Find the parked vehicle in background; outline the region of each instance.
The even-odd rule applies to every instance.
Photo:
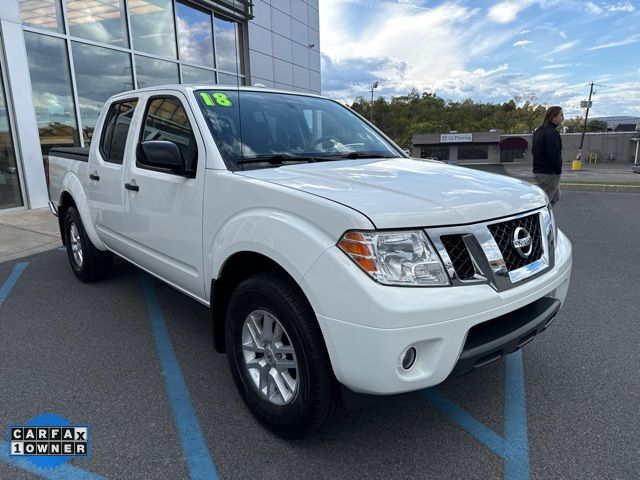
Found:
[[[525,345],[552,322],[565,298],[571,273],[571,244],[555,223],[544,192],[527,182],[433,162],[416,162],[364,119],[337,102],[322,97],[256,88],[169,86],[130,91],[110,98],[100,115],[90,149],[53,149],[49,155],[51,209],[58,215],[61,233],[75,275],[84,282],[107,277],[115,253],[211,308],[215,347],[226,354],[238,391],[255,417],[278,435],[296,438],[313,432],[329,422],[340,408],[343,391],[382,395],[413,391],[440,383],[449,376],[469,372]]]

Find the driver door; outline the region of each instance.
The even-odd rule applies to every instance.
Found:
[[[203,211],[204,173],[206,155],[203,140],[184,94],[173,91],[163,94],[155,95],[147,99],[139,133],[138,142],[146,140],[160,140],[171,141],[177,145],[188,168],[195,171],[193,178],[146,165],[137,154],[133,155],[125,173],[125,205],[126,233],[131,245],[131,254],[138,264],[163,278],[167,282],[201,300],[205,298],[205,283],[203,277],[202,215]]]

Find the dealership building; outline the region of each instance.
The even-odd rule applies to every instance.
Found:
[[[418,134],[413,136],[411,154],[417,158],[436,158],[440,160],[461,163],[489,163],[532,162],[532,134],[504,134],[498,130],[487,132],[463,133],[459,132]],[[586,161],[601,162],[631,163],[640,161],[639,152],[639,132],[631,131],[595,132],[586,133],[582,147],[582,159]],[[562,159],[567,162],[575,159],[582,139],[582,133],[562,133]]]
[[[89,146],[102,104],[113,94],[132,89],[175,83],[251,85],[258,83],[266,86],[320,94],[320,57],[318,0],[4,0],[0,0],[0,194],[0,211],[45,207],[48,197],[43,163],[50,149],[56,146]]]

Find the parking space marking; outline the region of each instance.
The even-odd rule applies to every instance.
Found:
[[[48,480],[107,480],[103,477],[98,475],[68,464],[63,465],[55,468],[39,468],[35,466],[27,460],[23,458],[12,457],[8,454],[9,444],[0,440],[0,461]]]
[[[6,299],[17,282],[21,275],[27,267],[29,263],[27,262],[18,262],[14,267],[11,273],[8,278],[0,288],[0,305],[2,305]]]
[[[530,476],[529,451],[528,444],[526,403],[522,352],[519,350],[506,357],[505,388],[505,402],[504,413],[505,419],[504,438],[487,427],[434,388],[425,390],[423,394],[438,408],[468,433],[503,459],[504,463],[504,480],[528,480]]]
[[[164,317],[157,299],[151,275],[140,273],[141,281],[149,313],[153,335],[155,340],[157,354],[160,360],[166,388],[172,411],[181,442],[183,452],[191,480],[212,480],[218,478],[217,472],[204,438],[188,389],[172,345]]]

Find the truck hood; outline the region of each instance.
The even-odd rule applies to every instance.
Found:
[[[472,223],[516,214],[547,205],[543,191],[526,182],[503,176],[437,162],[399,158],[378,160],[364,159],[294,165],[238,172],[240,175],[296,189],[334,201],[352,208],[366,215],[377,228],[431,227]]]

